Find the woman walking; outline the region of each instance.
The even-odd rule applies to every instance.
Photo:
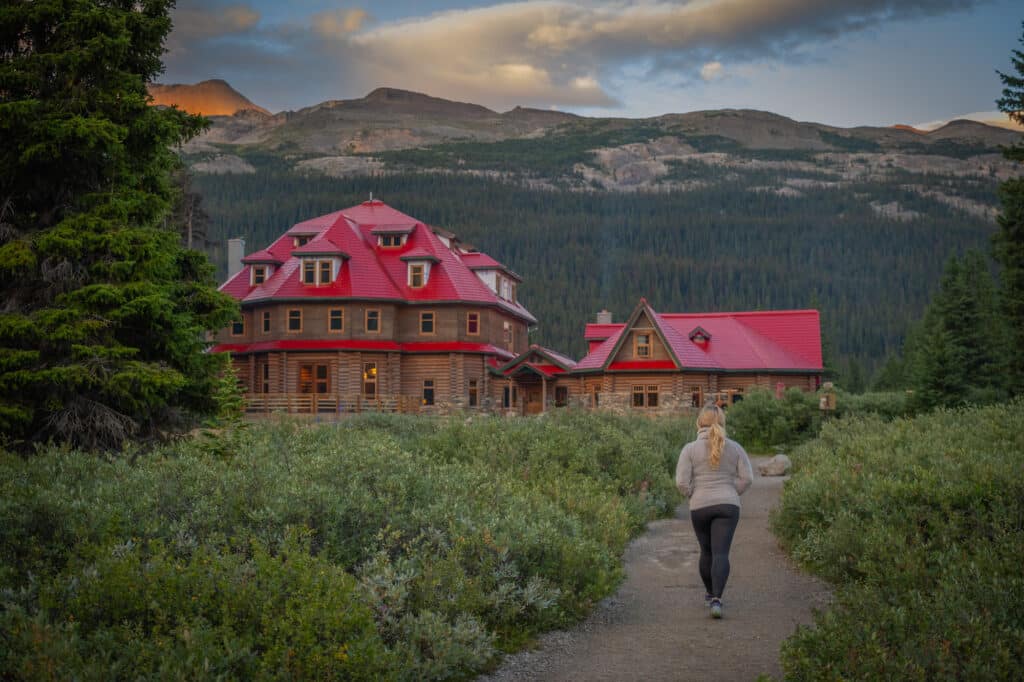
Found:
[[[713,618],[722,618],[722,597],[729,574],[729,550],[740,515],[740,495],[748,489],[753,479],[752,467],[746,452],[738,443],[725,437],[725,413],[716,405],[707,405],[700,411],[697,421],[697,439],[683,446],[676,468],[676,484],[681,493],[689,498],[690,516],[700,548],[699,572],[706,589],[705,601]]]

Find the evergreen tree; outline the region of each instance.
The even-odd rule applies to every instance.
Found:
[[[1003,209],[998,219],[999,230],[993,239],[994,255],[1002,267],[1002,296],[1003,306],[1009,322],[1009,341],[1014,352],[1009,355],[1008,381],[1014,393],[1019,393],[1024,387],[1024,304],[1024,178],[1013,178],[1001,184],[999,194]],[[1004,85],[1001,98],[997,102],[999,109],[1008,114],[1016,122],[1024,125],[1024,50],[1013,50],[1011,59],[1015,73],[998,73]],[[1003,151],[1006,158],[1024,163],[1024,141]],[[1024,45],[1024,35],[1020,42]]]
[[[909,371],[915,387],[915,400],[919,407],[928,408],[943,405],[992,402],[1002,396],[1004,346],[1002,325],[996,309],[996,291],[985,257],[977,251],[970,251],[961,261],[953,257],[948,263],[939,289],[926,311],[922,323],[909,340]]]
[[[233,302],[215,291],[210,265],[200,253],[181,249],[176,232],[164,226],[174,193],[169,176],[177,161],[171,148],[199,130],[203,120],[176,110],[149,107],[146,86],[161,70],[162,43],[170,28],[171,0],[38,0],[0,4],[0,208],[0,297],[0,429],[9,445],[26,446],[34,441],[54,440],[92,448],[120,446],[128,437],[148,438],[183,424],[182,417],[213,412],[212,390],[224,359],[204,353],[206,330],[223,327],[236,312]]]

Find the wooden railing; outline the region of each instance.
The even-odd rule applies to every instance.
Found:
[[[420,405],[416,397],[402,396],[381,396],[371,400],[361,396],[352,397],[328,394],[268,393],[246,393],[246,413],[254,416],[262,414],[268,415],[275,413],[325,415],[370,412],[414,413],[419,411]]]

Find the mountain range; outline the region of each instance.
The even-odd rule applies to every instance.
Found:
[[[210,115],[211,127],[181,150],[210,218],[208,252],[222,274],[226,268],[222,240],[241,235],[253,249],[263,247],[293,223],[363,201],[370,192],[412,216],[452,230],[528,277],[519,292],[542,324],[531,340],[580,355],[582,325],[603,307],[624,315],[644,295],[668,312],[818,307],[838,366],[872,372],[894,351],[937,287],[945,260],[970,248],[987,250],[999,204],[996,189],[1001,180],[1020,176],[1020,168],[1004,159],[1000,148],[1019,142],[1021,133],[972,121],[953,121],[929,132],[904,126],[839,128],[752,110],[700,111],[641,119],[581,117],[562,112],[520,108],[504,112],[407,91],[380,88],[359,99],[331,101],[296,111],[271,114],[247,107],[230,115]]]

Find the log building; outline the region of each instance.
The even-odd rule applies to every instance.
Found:
[[[703,404],[706,399],[729,405],[753,387],[817,389],[822,373],[818,311],[785,311],[697,314],[658,314],[643,298],[624,323],[614,324],[606,312],[584,330],[590,352],[578,363],[558,352],[528,343],[528,331],[537,321],[516,298],[520,275],[446,231],[429,226],[373,199],[356,206],[296,224],[266,249],[247,255],[221,289],[241,302],[242,317],[216,335],[213,352],[231,352],[236,372],[245,386],[250,413],[283,411],[322,414],[368,410],[427,411],[475,410],[530,414],[567,406],[666,413]]]

